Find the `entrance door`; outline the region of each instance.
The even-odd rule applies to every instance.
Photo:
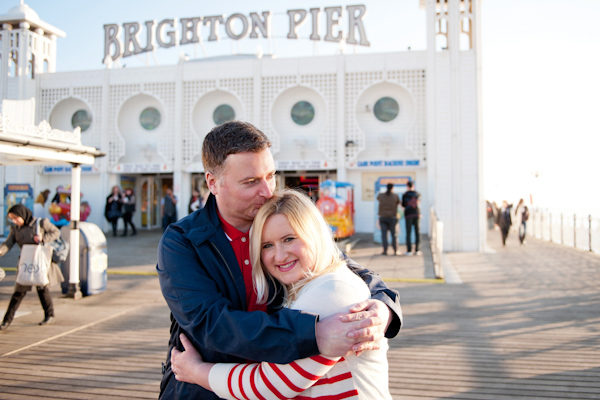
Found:
[[[160,201],[159,203],[160,190],[158,178],[153,176],[144,176],[141,181],[141,226],[147,229],[157,228],[161,227],[160,218]]]

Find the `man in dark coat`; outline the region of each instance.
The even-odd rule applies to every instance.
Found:
[[[354,265],[371,290],[372,298],[355,306],[352,314],[321,319],[310,313],[280,307],[281,298],[267,306],[256,304],[256,294],[253,290],[249,252],[249,229],[258,210],[273,193],[275,186],[275,164],[269,149],[271,144],[266,135],[251,125],[240,121],[232,121],[216,127],[205,137],[202,153],[207,182],[211,193],[205,208],[169,225],[159,244],[157,269],[162,292],[171,310],[171,337],[160,389],[160,399],[217,399],[215,394],[199,386],[176,381],[171,369],[170,354],[172,347],[183,350],[179,335],[184,332],[205,360],[211,362],[242,362],[248,360],[283,363],[320,354],[340,357],[348,352],[374,349],[373,341],[385,336],[394,337],[401,327],[401,312],[398,293],[385,285],[379,276]]]

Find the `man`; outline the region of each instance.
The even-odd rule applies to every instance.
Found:
[[[397,209],[400,204],[400,200],[397,194],[393,193],[393,184],[388,182],[386,192],[378,194],[377,199],[379,203],[378,213],[382,239],[383,251],[382,255],[387,255],[388,242],[387,241],[387,233],[390,232],[393,251],[394,256],[398,253],[397,249],[396,230],[396,225],[398,221],[397,216]]]
[[[177,211],[176,207],[177,203],[177,199],[173,192],[171,188],[167,188],[165,197],[161,201],[162,228],[164,233],[168,225],[177,221]]]
[[[171,310],[171,334],[159,399],[216,399],[215,394],[198,386],[176,381],[170,368],[170,352],[173,347],[183,350],[179,335],[184,332],[207,362],[240,362],[248,360],[284,363],[318,354],[337,356],[344,355],[351,351],[361,351],[376,348],[372,341],[380,339],[385,331],[387,337],[394,337],[401,327],[401,312],[397,292],[387,288],[378,276],[365,270],[359,271],[371,290],[374,299],[364,302],[353,308],[356,313],[343,316],[339,315],[319,320],[318,316],[297,310],[277,309],[277,300],[268,306],[256,305],[256,296],[252,283],[248,238],[251,225],[258,210],[272,195],[276,185],[274,161],[269,149],[271,143],[263,133],[250,124],[237,121],[230,121],[213,129],[205,138],[202,151],[206,179],[211,193],[204,208],[171,225],[159,243],[157,268],[162,292]]]
[[[512,224],[511,212],[512,206],[507,203],[507,201],[503,201],[501,209],[498,213],[497,220],[497,224],[501,230],[502,242],[503,247],[507,246],[506,245],[506,240]]]
[[[404,213],[406,230],[406,237],[407,251],[404,255],[420,255],[421,251],[419,250],[420,240],[420,218],[421,216],[419,207],[420,203],[420,194],[414,190],[414,184],[412,181],[408,181],[407,186],[408,190],[403,194],[402,201],[402,205],[405,209]],[[412,244],[411,233],[413,226],[415,233],[415,249],[413,254],[412,252]]]

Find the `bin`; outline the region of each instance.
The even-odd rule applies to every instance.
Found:
[[[107,243],[105,235],[97,225],[89,222],[79,222],[80,237],[79,241],[79,270],[80,288],[83,296],[98,294],[104,292],[106,288],[108,259],[107,254]],[[70,262],[70,254],[61,267],[65,280],[62,284],[62,293],[67,295],[69,288]],[[61,237],[65,240],[70,242],[70,226],[63,226],[61,229]]]

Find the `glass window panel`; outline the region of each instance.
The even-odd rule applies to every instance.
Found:
[[[315,115],[315,111],[313,105],[306,101],[300,101],[295,104],[292,108],[291,113],[292,120],[299,125],[306,125],[313,121]]]
[[[81,131],[82,132],[86,131],[90,126],[92,122],[92,118],[90,114],[85,110],[78,110],[73,114],[71,122],[73,128],[80,127]]]
[[[157,128],[160,124],[161,120],[161,116],[158,110],[152,107],[149,107],[142,111],[140,118],[140,122],[143,128],[147,130],[153,130]]]
[[[220,125],[228,121],[231,121],[235,119],[235,111],[231,106],[226,104],[222,104],[215,109],[213,113],[213,120],[216,125]]]
[[[388,97],[383,97],[376,102],[374,108],[374,113],[377,119],[383,122],[388,122],[394,120],[398,116],[399,112],[399,105],[395,99]]]

